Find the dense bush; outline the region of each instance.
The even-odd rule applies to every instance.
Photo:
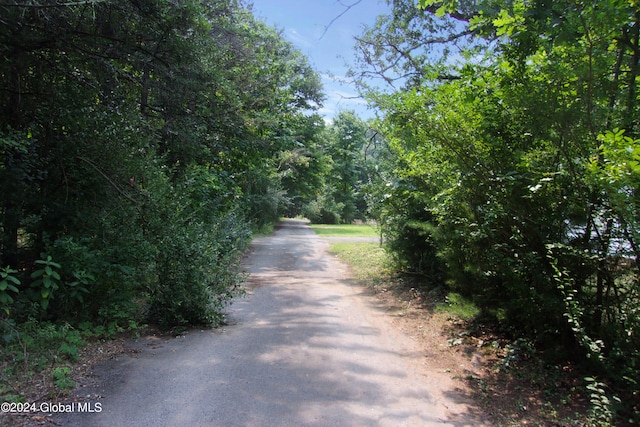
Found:
[[[638,421],[638,352],[639,301],[638,200],[640,149],[637,118],[640,112],[637,94],[639,38],[638,9],[634,2],[450,2],[422,0],[423,11],[407,1],[394,1],[394,14],[383,17],[358,40],[361,59],[359,74],[368,98],[383,110],[384,117],[377,126],[393,155],[390,166],[380,171],[375,192],[379,205],[376,211],[388,244],[403,267],[439,278],[453,290],[474,301],[485,319],[491,319],[515,336],[534,340],[549,355],[563,351],[603,380],[590,376],[587,389],[594,403],[594,423],[612,423],[615,412]],[[373,74],[389,82],[402,81],[402,90],[370,91],[364,79]],[[623,405],[616,404],[615,393],[624,394]]]
[[[323,194],[316,199],[310,202],[306,205],[302,211],[302,214],[314,224],[338,224],[342,222],[341,217],[342,205],[335,202],[331,196],[327,194]]]
[[[0,249],[2,318],[16,323],[32,321],[92,324],[100,328],[125,328],[144,319],[169,327],[175,324],[217,323],[238,279],[239,254],[246,246],[252,226],[260,227],[275,221],[290,197],[283,192],[277,161],[282,155],[316,139],[316,116],[310,113],[321,103],[320,80],[301,55],[274,30],[257,20],[236,0],[174,2],[162,0],[49,3],[0,4]],[[304,127],[305,137],[295,136]]]

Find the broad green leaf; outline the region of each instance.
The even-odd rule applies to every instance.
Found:
[[[18,285],[21,284],[20,280],[13,276],[8,276],[4,279]]]

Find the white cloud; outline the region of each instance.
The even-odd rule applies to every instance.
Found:
[[[287,39],[299,48],[310,48],[314,46],[314,44],[311,37],[306,36],[301,33],[295,28],[288,28],[285,33]]]
[[[327,73],[321,73],[321,76],[326,96],[323,106],[318,112],[325,117],[325,122],[330,123],[335,115],[342,110],[353,110],[359,116],[364,119],[372,117],[373,113],[368,107],[367,102],[362,98],[359,95],[352,84],[350,79],[343,75]]]

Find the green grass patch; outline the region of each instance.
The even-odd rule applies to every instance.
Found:
[[[360,242],[338,242],[329,244],[329,252],[351,267],[354,279],[373,287],[382,285],[387,288],[398,281],[391,278],[395,275],[392,261],[390,256],[378,243]],[[472,320],[479,315],[480,310],[473,302],[454,292],[450,292],[443,301],[435,304],[435,311],[441,313],[446,313],[453,317],[468,321]]]
[[[388,276],[390,272],[390,266],[389,257],[385,250],[377,243],[350,243],[345,243],[342,242],[330,244],[329,251],[351,267],[354,278],[361,281],[373,282],[377,282]]]
[[[379,233],[377,227],[366,224],[342,224],[336,225],[312,224],[311,227],[319,236],[338,236],[361,237],[378,237]]]
[[[472,302],[466,299],[459,294],[452,292],[447,295],[444,302],[436,306],[436,312],[445,312],[464,320],[473,320],[480,312],[479,308]]]

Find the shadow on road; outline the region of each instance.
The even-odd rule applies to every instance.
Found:
[[[250,274],[248,296],[230,306],[228,327],[212,331],[192,331],[182,337],[157,339],[147,337],[133,344],[139,351],[136,358],[125,357],[96,369],[97,385],[80,391],[84,395],[99,395],[103,410],[98,414],[68,414],[57,419],[62,425],[107,426],[358,426],[477,426],[481,417],[465,396],[453,389],[442,375],[430,375],[419,368],[423,355],[404,335],[390,327],[383,313],[368,302],[364,290],[346,282],[344,267],[326,253],[327,245],[301,221],[286,221],[271,236],[255,239],[244,266]]]

